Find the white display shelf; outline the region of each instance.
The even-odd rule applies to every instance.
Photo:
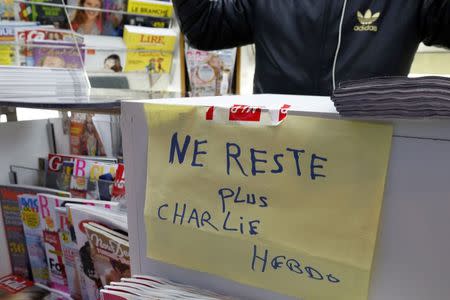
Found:
[[[450,151],[450,120],[382,120],[394,124],[394,133],[380,226],[379,237],[376,249],[369,296],[370,300],[402,299],[415,300],[431,299],[436,300],[450,300],[450,287],[446,273],[450,266],[448,255],[450,251],[450,214],[450,161],[447,156]],[[143,211],[145,202],[148,141],[148,132],[143,104],[149,102],[198,105],[202,106],[240,104],[274,106],[280,106],[287,103],[292,105],[289,114],[327,118],[340,118],[329,98],[325,97],[259,95],[261,96],[184,99],[122,102],[122,125],[124,156],[127,172],[127,182],[130,250],[133,273],[158,275],[176,281],[201,287],[234,296],[240,299],[270,300],[275,299],[292,299],[269,291],[244,285],[212,275],[185,269],[150,259],[146,255],[146,237]]]

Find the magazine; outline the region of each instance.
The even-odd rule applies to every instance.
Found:
[[[113,281],[117,281],[124,277],[130,277],[130,261],[128,237],[114,233],[109,228],[93,222],[89,222],[83,225],[90,244],[91,258],[94,263],[95,270],[102,282],[103,286],[110,284]]]
[[[46,194],[38,194],[38,199],[41,223],[43,224],[44,243],[46,252],[50,281],[50,287],[63,292],[68,293],[70,292],[66,274],[63,253],[63,247],[60,238],[60,231],[68,231],[70,227],[70,223],[67,216],[58,213],[57,208],[60,207],[64,207],[69,203],[77,203],[83,205],[91,205],[100,206],[104,209],[110,209],[118,204],[114,204],[104,201],[91,201],[83,199],[67,198]],[[67,237],[65,237],[67,242],[68,242]]]
[[[15,18],[15,10],[14,8],[15,4],[14,0],[2,0],[0,3],[0,20],[14,20]]]
[[[78,278],[76,262],[77,251],[72,232],[69,225],[69,228],[61,228],[59,231],[59,239],[60,239],[63,256],[63,263],[64,263],[68,286],[71,297],[75,300],[82,299],[81,292],[81,287]],[[56,215],[58,219],[63,218],[68,220],[67,212],[65,207],[56,207]],[[70,220],[68,223],[70,224]]]
[[[46,174],[46,181],[45,185],[50,188],[58,189],[59,190],[70,191],[70,185],[74,167],[74,162],[77,158],[77,167],[82,169],[89,165],[87,161],[98,162],[102,162],[112,164],[116,164],[118,160],[114,158],[100,157],[93,157],[70,155],[51,154],[48,155],[48,164]],[[108,199],[100,197],[100,199],[104,200],[108,200]],[[100,196],[105,196],[100,193]]]
[[[119,230],[126,233],[128,230],[126,213],[118,211],[106,211],[103,209],[92,207],[69,204],[68,207],[68,214],[72,224],[75,233],[76,243],[79,255],[77,259],[78,272],[83,296],[83,299],[92,300],[100,299],[99,289],[103,286],[101,279],[95,270],[94,262],[92,261],[91,254],[90,244],[83,225],[89,222],[94,222],[102,225],[114,230]]]
[[[84,161],[86,164],[80,164],[80,159],[75,159],[74,164],[73,173],[71,179],[70,190],[73,195],[80,198],[94,199],[101,199],[101,191],[103,196],[104,197],[108,197],[104,195],[105,184],[109,193],[109,187],[113,185],[113,181],[115,176],[118,165],[106,163],[89,161]],[[107,201],[111,198],[109,195]]]
[[[70,150],[72,155],[100,156],[105,156],[106,154],[104,147],[103,142],[95,125],[93,119],[94,115],[90,114],[79,113],[75,113],[71,116],[70,129]]]
[[[55,41],[46,40],[48,41],[32,41],[29,45],[32,49],[32,54],[34,66],[53,68],[79,69],[83,69],[84,63],[84,52],[81,50],[85,47],[82,43],[81,45],[71,42]]]
[[[103,31],[103,35],[114,36],[123,36],[123,25],[124,21],[123,14],[119,13],[112,13],[108,12],[104,14]],[[126,11],[126,0],[103,0],[103,7],[105,10],[120,11]]]
[[[120,208],[124,210],[126,210],[127,205],[126,202],[126,198],[125,177],[125,168],[124,164],[120,163],[118,166],[111,194],[111,200],[120,204]]]
[[[37,195],[24,194],[17,197],[19,202],[21,218],[23,223],[23,227],[30,264],[34,282],[46,285],[49,285],[49,276],[43,233],[43,227],[40,218],[38,199]]]
[[[60,154],[48,153],[48,172],[63,172],[63,162],[73,162],[77,159],[79,169],[87,165],[87,161],[100,162],[108,163],[113,164],[117,164],[119,159],[115,158],[106,157],[86,156],[74,155]]]
[[[102,8],[102,0],[92,0],[88,1],[84,0],[68,0],[68,4],[71,6],[82,7],[82,9],[73,9],[73,8],[69,10],[70,25],[73,30],[78,33],[85,35],[102,35],[104,32],[104,24],[105,14],[100,11]]]
[[[55,29],[53,26],[39,26],[32,28],[22,28],[16,29],[16,41],[23,46],[17,48],[17,55],[19,59],[18,65],[25,66],[35,66],[33,55],[33,51],[32,43],[40,41],[60,41],[70,43],[77,43],[81,49],[83,44],[84,38],[80,35],[68,30]]]
[[[172,29],[162,28],[149,28],[129,25],[125,25],[124,34],[123,38],[126,45],[128,49],[153,50],[155,51],[172,52],[174,51],[177,40],[177,36],[176,32]]]
[[[195,49],[186,44],[185,50],[186,64],[188,72],[190,87],[189,93],[191,97],[212,96],[218,96],[231,94],[231,89],[236,60],[236,48],[216,51],[203,51]]]
[[[21,277],[32,280],[32,274],[31,267],[27,251],[25,236],[23,228],[18,197],[23,194],[35,194],[43,192],[55,195],[58,195],[70,197],[70,193],[44,188],[31,186],[17,185],[0,185],[0,200],[6,237],[8,245],[10,260],[12,268],[12,273]]]
[[[64,222],[63,223],[69,225],[59,229],[59,235],[62,248],[63,256],[63,260],[65,267],[68,285],[70,294],[74,300],[81,299],[82,296],[77,265],[77,259],[79,259],[74,230],[73,226],[68,214],[66,207],[57,207],[56,212],[57,218],[63,218]],[[104,202],[98,201],[89,201],[89,204],[92,205],[107,208],[105,209],[117,210],[117,203],[108,203],[111,204],[107,207],[104,206]]]
[[[102,36],[85,35],[86,54],[85,67],[88,72],[118,73],[122,72],[125,66],[126,52],[126,47],[122,37]]]
[[[128,6],[127,11],[131,14],[126,16],[126,23],[130,25],[160,28],[169,28],[171,19],[173,15],[173,7],[170,1],[139,0],[128,0]],[[134,13],[137,15],[132,14]]]
[[[69,28],[68,21],[63,7],[43,5],[36,4],[36,5],[31,4],[32,13],[30,18],[34,21],[38,22],[42,25],[52,25],[56,27],[56,28],[67,29]],[[63,0],[32,0],[29,2],[44,2],[54,4],[61,4]]]
[[[128,50],[127,54],[125,71],[134,72],[138,71],[153,74],[157,74],[170,73],[173,59],[173,53],[177,40],[177,35],[174,30],[162,28],[149,28],[127,25],[126,24],[124,32],[124,40]]]
[[[173,5],[169,1],[147,0],[128,0],[128,7],[127,11],[130,13],[134,13],[146,15],[155,17],[166,18],[171,18],[173,15]]]
[[[0,21],[0,65],[16,65],[18,59],[17,54],[17,50],[14,44],[16,41],[15,31],[21,28],[25,28],[37,26],[37,23],[33,22],[24,22],[4,21]]]

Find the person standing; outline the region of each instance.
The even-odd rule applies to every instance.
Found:
[[[274,93],[316,95],[330,95],[335,87],[342,81],[383,76],[407,76],[420,43],[439,46],[450,47],[450,0],[410,0],[406,1],[386,0],[236,0],[172,0],[181,28],[191,46],[201,50],[212,50],[236,47],[254,43],[256,50],[256,66],[254,84],[254,93]]]

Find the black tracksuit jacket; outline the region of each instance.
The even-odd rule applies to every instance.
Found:
[[[343,81],[381,76],[407,76],[420,41],[430,45],[450,47],[450,0],[173,0],[177,16],[182,30],[191,45],[199,49],[207,50],[229,48],[254,43],[256,50],[256,66],[254,84],[254,93],[273,93],[315,95],[330,95],[334,87]]]

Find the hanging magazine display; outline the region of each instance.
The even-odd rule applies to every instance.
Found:
[[[216,51],[203,51],[195,49],[186,44],[185,52],[187,69],[189,78],[190,85],[189,96],[193,97],[204,96],[218,96],[231,94],[231,87],[235,69],[236,55],[237,51],[236,48]]]

